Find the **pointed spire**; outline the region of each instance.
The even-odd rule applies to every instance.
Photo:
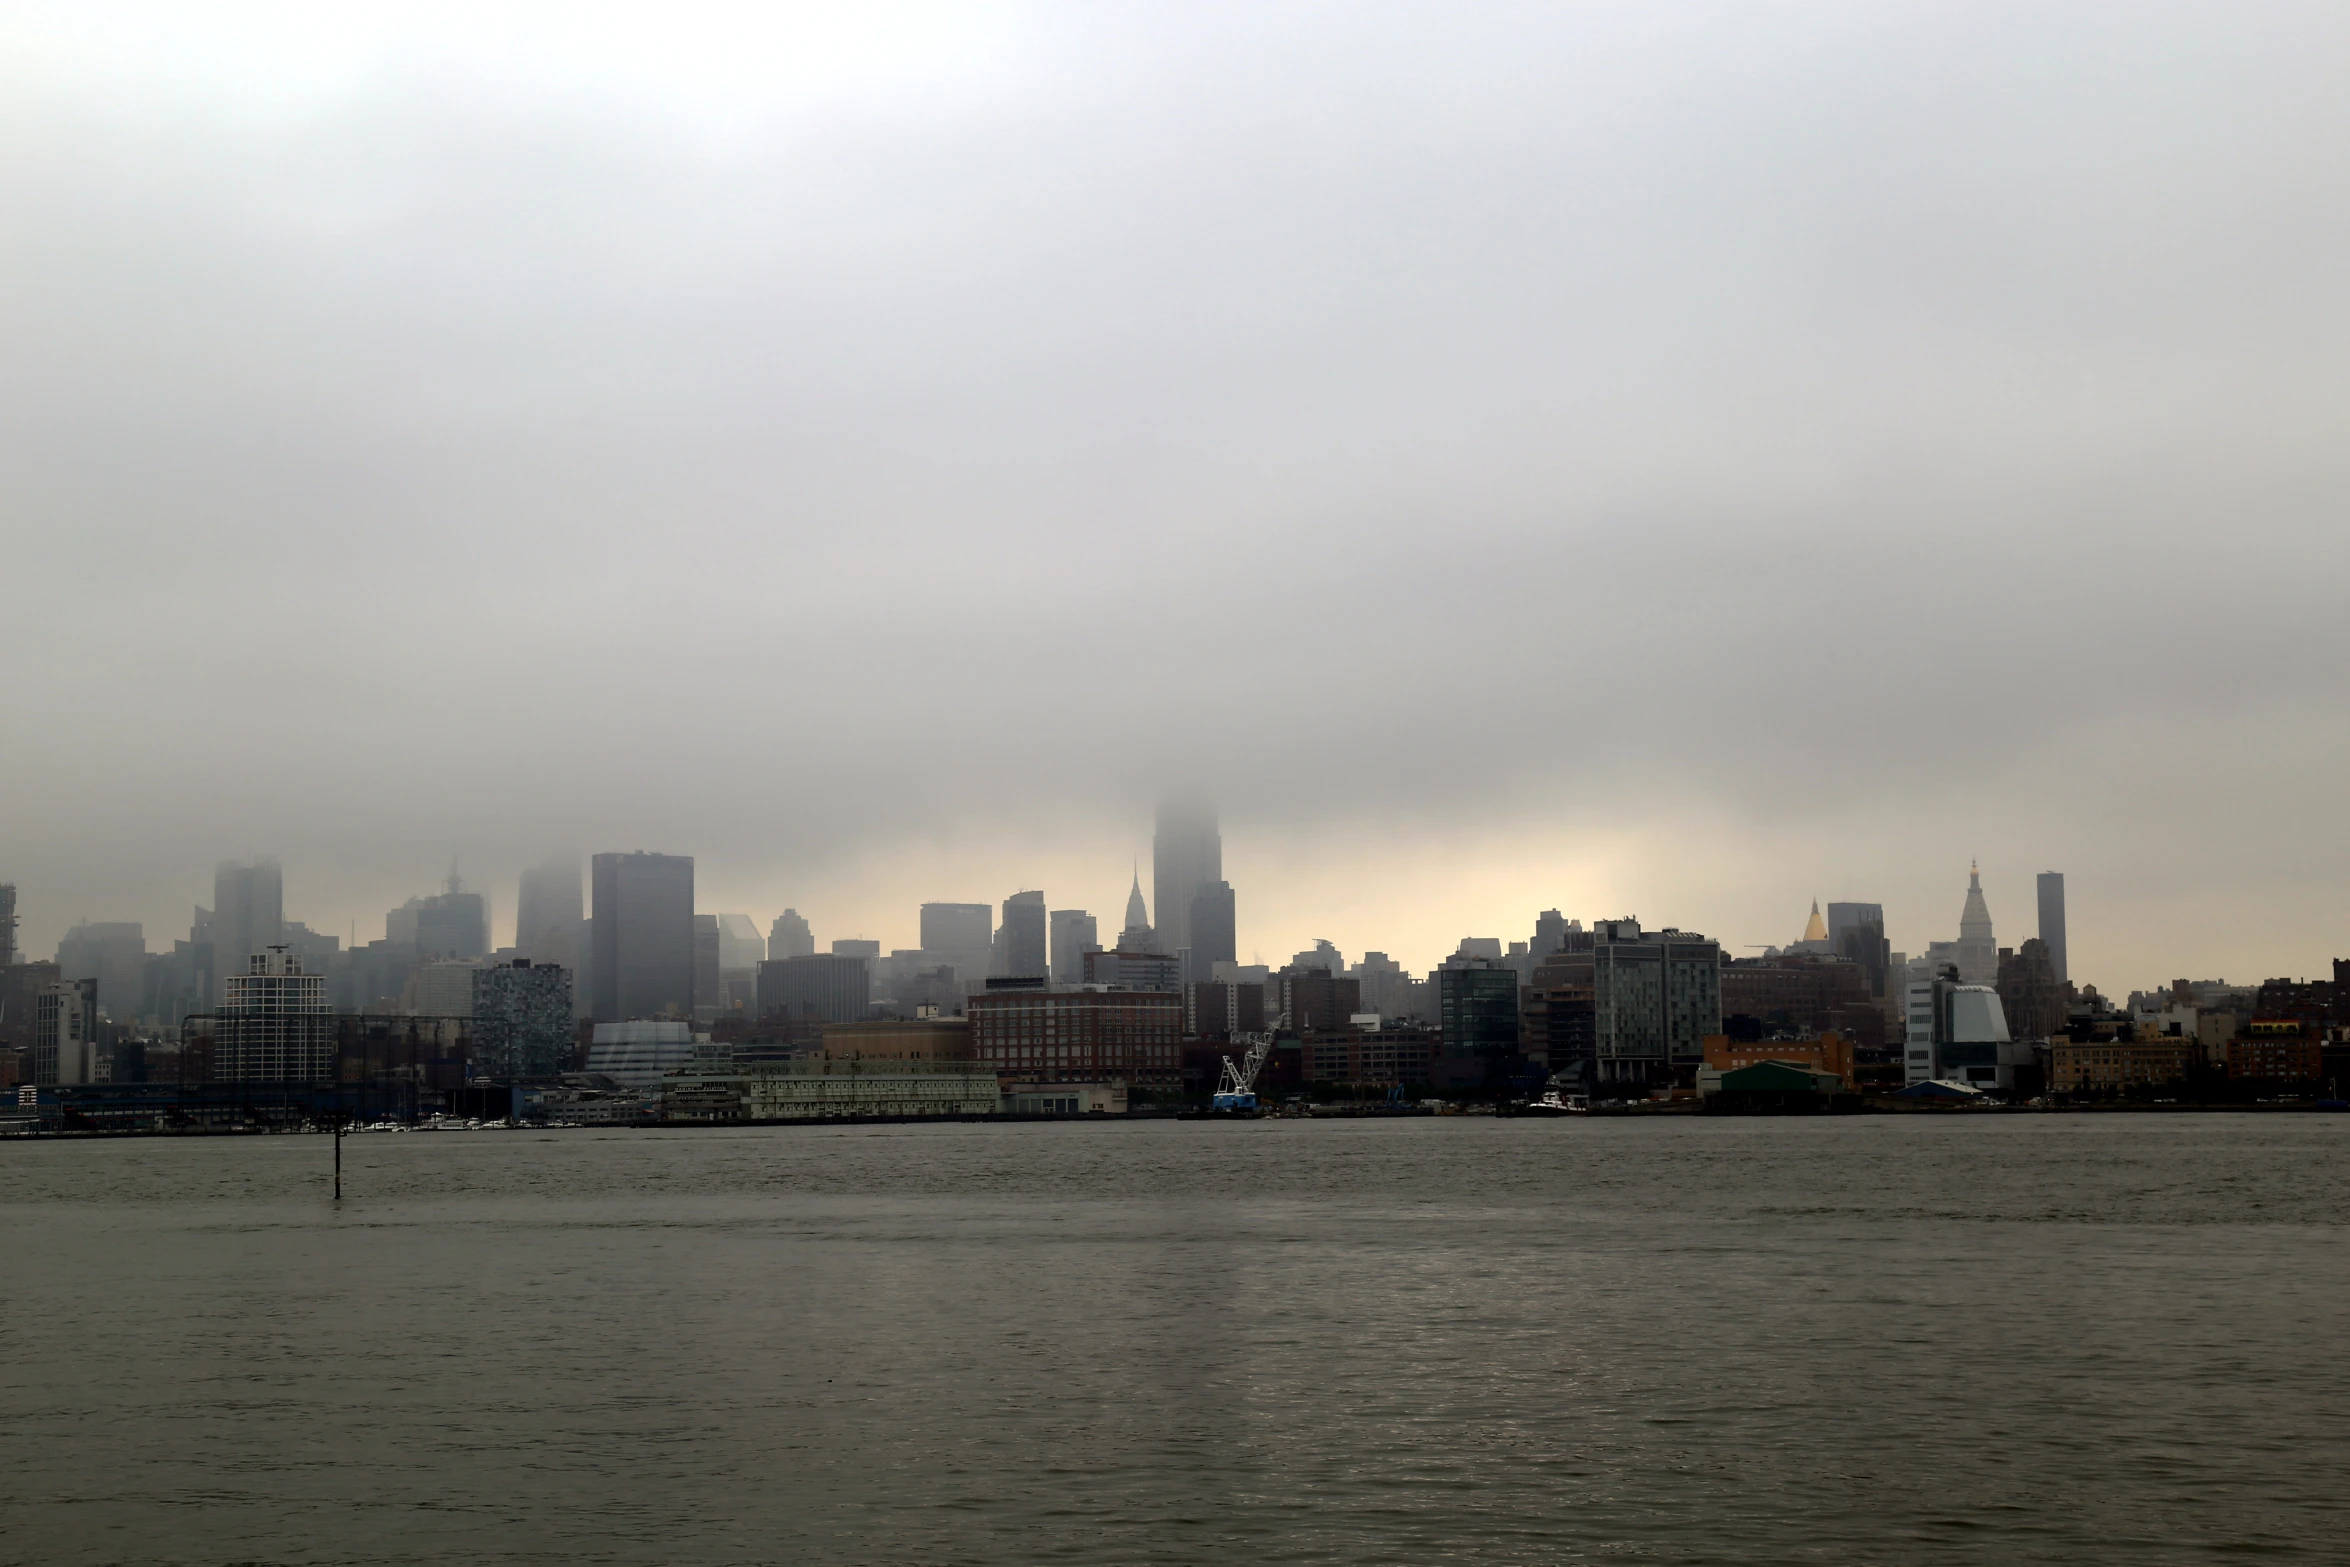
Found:
[[[1812,902],[1810,916],[1802,938],[1804,942],[1824,942],[1827,938],[1827,931],[1822,917],[1819,903],[1816,898]]]

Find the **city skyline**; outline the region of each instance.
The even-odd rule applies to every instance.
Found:
[[[1634,917],[1653,926],[1669,924],[1712,932],[1727,956],[1747,955],[1771,947],[1793,947],[1803,933],[1804,909],[1797,909],[1774,931],[1768,909],[1757,928],[1727,927],[1708,917],[1718,908],[1700,894],[1646,911],[1640,904],[1583,903],[1567,895],[1536,896],[1523,910],[1497,902],[1497,889],[1483,884],[1454,890],[1455,898],[1416,926],[1417,932],[1445,932],[1443,909],[1463,911],[1464,924],[1449,934],[1421,934],[1376,926],[1362,914],[1318,921],[1295,917],[1299,892],[1276,877],[1242,884],[1237,893],[1243,910],[1262,904],[1281,912],[1286,924],[1253,929],[1245,913],[1240,924],[1238,962],[1280,965],[1292,954],[1327,940],[1354,962],[1367,952],[1383,952],[1413,973],[1435,969],[1465,938],[1523,940],[1532,931],[1540,909],[1556,907],[1587,924],[1599,919]],[[828,907],[798,895],[787,908],[808,926],[816,951],[826,951],[836,942],[870,942],[881,952],[927,948],[940,954],[958,950],[953,943],[935,947],[924,940],[925,908],[968,910],[974,929],[964,940],[966,969],[988,961],[975,929],[982,921],[998,932],[1008,904],[1038,899],[1093,920],[1103,946],[1114,945],[1125,899],[1103,897],[1080,903],[1023,880],[1021,892],[990,900],[950,901],[926,897],[893,909],[875,902],[871,881],[857,888],[879,920],[831,919]],[[1939,914],[1928,903],[1905,910],[1896,901],[1885,918],[1889,947],[1919,958],[1933,945],[1964,938],[1962,909],[1978,897],[1989,897],[1996,934],[1993,946],[2013,947],[2038,931],[2049,870],[2010,873],[2013,887],[1995,871],[1988,889],[1972,892],[1962,882],[1942,900],[1951,906]],[[562,871],[568,856],[538,856],[516,874],[516,888],[501,901],[494,890],[466,882],[466,898],[485,898],[489,905],[489,945],[543,958],[522,928],[526,892],[541,902],[562,901]],[[322,936],[363,944],[386,935],[413,942],[415,934],[392,928],[422,900],[413,895],[386,914],[331,922],[302,906],[299,878],[291,895],[279,891],[286,925],[298,922]],[[712,868],[687,855],[692,886],[717,889],[693,894],[693,907],[703,917],[747,918],[749,928],[763,935],[784,911],[773,899],[728,900],[727,892],[742,886],[739,879],[711,876]],[[2182,977],[2240,982],[2281,976],[2219,968],[2161,976],[2133,968],[2093,973],[2087,981],[2118,992]],[[216,886],[233,870],[248,878],[262,866],[274,873],[273,889],[283,888],[286,866],[274,857],[262,856],[217,867]],[[167,951],[182,927],[143,928],[147,951]],[[589,898],[593,855],[577,858],[584,911]],[[126,929],[141,922],[113,925],[91,921],[91,929]],[[443,884],[452,898],[459,881],[452,872]],[[583,925],[577,934],[583,956],[590,926]],[[1988,962],[1987,947],[1968,960],[1979,966]],[[1154,948],[1172,952],[1154,929]],[[2323,972],[2323,961],[2296,972]],[[1889,900],[1871,897],[1863,905],[1883,905]],[[2259,955],[2274,959],[2274,947],[2263,947]],[[1832,896],[1815,902],[1844,902]],[[1327,884],[1310,878],[1309,887]]]

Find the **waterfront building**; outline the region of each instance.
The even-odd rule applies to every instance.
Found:
[[[2039,938],[2045,947],[2055,982],[2060,986],[2070,983],[2066,931],[2065,880],[2062,872],[2041,872],[2037,878],[2037,893]]]
[[[1854,1038],[1838,1031],[1829,1030],[1808,1038],[1743,1041],[1724,1035],[1709,1036],[1703,1043],[1703,1065],[1717,1072],[1731,1072],[1765,1062],[1776,1062],[1836,1076],[1842,1090],[1856,1087]]]
[[[1702,1040],[1722,1032],[1721,955],[1718,942],[1701,935],[1670,928],[1646,933],[1635,919],[1596,921],[1593,932],[1594,1060],[1598,1083],[1635,1088],[1663,1087],[1694,1071],[1702,1059]]]
[[[1048,970],[1051,979],[1058,984],[1082,983],[1083,978],[1083,961],[1085,952],[1101,950],[1096,918],[1082,909],[1050,911]]]
[[[71,1086],[111,1081],[110,1061],[97,1045],[97,980],[55,980],[40,987],[33,995],[31,1082],[38,1086]]]
[[[722,1050],[705,1050],[660,1083],[664,1119],[681,1121],[777,1121],[888,1117],[963,1117],[1001,1114],[1004,1101],[997,1073],[983,1064],[961,1061],[833,1059],[751,1060],[731,1057]]]
[[[1518,971],[1499,957],[1456,954],[1435,972],[1441,1038],[1445,1054],[1455,1057],[1499,1057],[1516,1053],[1520,1032]]]
[[[760,964],[757,977],[757,1007],[760,1018],[815,1019],[830,1023],[850,1023],[864,1018],[871,1004],[871,978],[868,958],[835,953],[773,960]]]
[[[474,969],[468,1011],[474,1022],[475,1059],[488,1076],[499,1078],[554,1076],[570,1069],[575,1048],[575,1008],[571,972],[560,966],[519,958],[508,963]]]
[[[1535,982],[1521,993],[1520,1052],[1531,1060],[1546,1065],[1555,1076],[1579,1074],[1593,1058],[1595,1046],[1594,992],[1586,965],[1579,982],[1544,982],[1547,965],[1538,969]]]
[[[681,1019],[639,1019],[595,1023],[588,1054],[587,1073],[608,1078],[626,1088],[641,1091],[658,1091],[666,1074],[692,1059],[696,1043],[690,1023]]]
[[[2157,1090],[2185,1082],[2195,1064],[2196,1042],[2181,1036],[2135,1036],[2083,1037],[2060,1036],[2050,1041],[2049,1086],[2060,1094],[2101,1096]]]
[[[333,1080],[336,1060],[336,1019],[325,998],[325,976],[306,971],[299,957],[280,944],[250,956],[239,971],[226,977],[224,999],[212,1022],[212,1079],[216,1081],[305,1083]]]
[[[1178,1085],[1185,1004],[1171,981],[1165,990],[1058,989],[1003,991],[972,995],[966,1003],[973,1057],[1010,1076],[1088,1081],[1120,1081],[1158,1089]]]
[[[1347,1026],[1331,1032],[1306,1035],[1301,1041],[1300,1072],[1304,1081],[1358,1088],[1382,1089],[1428,1082],[1441,1039],[1435,1032],[1409,1025],[1382,1025],[1375,1027]]]
[[[2028,1057],[2028,1048],[2016,1050],[1996,988],[1962,981],[1945,973],[1943,977],[1909,982],[1906,995],[1905,1082],[1912,1085],[1930,1081],[1958,1081],[1983,1092],[2014,1087],[2014,1068]]]
[[[694,861],[692,857],[640,852],[595,854],[591,871],[593,1016],[599,1023],[665,1016],[691,1019],[695,1005]]]
[[[2322,1028],[2301,1019],[2253,1017],[2225,1045],[2226,1074],[2233,1081],[2302,1085],[2318,1080],[2323,1072]]]
[[[827,1060],[966,1061],[972,1060],[971,1031],[966,1018],[887,1019],[825,1025],[822,1035],[822,1051]]]

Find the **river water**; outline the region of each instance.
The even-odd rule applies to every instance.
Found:
[[[0,1144],[0,1562],[52,1563],[2198,1562],[2350,1560],[2350,1117],[2282,1114],[953,1125],[628,1132],[371,1134],[346,1142],[346,1201],[328,1203],[329,1140],[314,1136]]]

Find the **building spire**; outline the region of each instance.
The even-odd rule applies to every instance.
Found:
[[[1827,938],[1827,932],[1822,917],[1819,903],[1816,898],[1812,902],[1809,920],[1805,928],[1802,940],[1807,943],[1812,942],[1824,942]]]

